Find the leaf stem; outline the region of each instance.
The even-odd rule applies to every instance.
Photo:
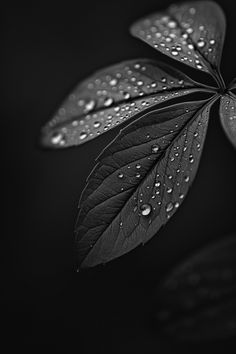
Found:
[[[219,69],[217,68],[213,68],[213,71],[212,72],[217,83],[218,83],[220,90],[224,92],[226,90],[226,86],[223,78]]]

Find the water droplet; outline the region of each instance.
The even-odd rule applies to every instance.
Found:
[[[88,134],[86,132],[82,131],[80,134],[80,140],[85,140],[83,139],[87,138]]]
[[[172,192],[172,188],[168,187],[170,188],[167,188],[167,193],[171,193]]]
[[[111,97],[107,97],[104,101],[104,106],[108,107],[109,106],[113,103],[113,99]]]
[[[142,86],[143,85],[143,81],[139,80],[137,83],[138,86]]]
[[[137,178],[141,177],[140,173],[136,173],[135,177],[136,175],[136,179]]]
[[[66,139],[64,135],[64,134],[57,132],[53,134],[51,138],[51,143],[54,145],[64,145],[66,143]]]
[[[189,12],[191,15],[195,15],[196,11],[196,9],[192,7],[192,8],[189,9]]]
[[[94,100],[90,100],[92,101],[87,102],[84,109],[85,113],[86,113],[94,109],[95,105],[95,101]]]
[[[173,56],[176,56],[180,53],[176,50],[172,50],[171,53]]]
[[[113,79],[109,82],[111,86],[115,86],[117,83],[117,79],[113,78],[115,79]]]
[[[184,197],[184,194],[180,194],[179,197],[181,199],[185,198]]]
[[[140,206],[141,213],[143,216],[147,216],[151,213],[152,209],[151,205],[149,204],[144,204]]]
[[[200,64],[199,64],[195,66],[199,69],[202,69],[204,67]]]
[[[156,182],[155,185],[155,187],[160,187],[161,183],[160,182]]]
[[[174,206],[176,207],[174,208],[178,208],[180,204],[178,203],[180,202],[176,202]]]
[[[119,172],[117,176],[118,176],[118,178],[122,179],[124,177],[123,173]]]
[[[125,99],[129,99],[130,98],[130,94],[128,92],[124,92],[123,94]]]
[[[95,121],[93,125],[94,125],[95,128],[99,128],[101,125],[101,124],[99,121]]]
[[[170,212],[173,208],[174,207],[172,202],[171,202],[167,204],[166,209],[167,212]]]
[[[211,40],[210,41],[209,43],[212,45],[215,44],[215,40],[213,39]]]
[[[205,42],[201,39],[199,39],[197,43],[197,45],[199,48],[203,48],[205,46]]]
[[[172,29],[176,28],[177,25],[175,21],[169,21],[167,25],[168,27]]]
[[[193,163],[194,161],[193,155],[189,155],[189,159],[190,163]]]
[[[185,182],[189,182],[189,178],[190,180],[189,176],[185,176],[184,179]]]
[[[136,166],[137,169],[140,169],[141,168],[141,164],[137,163]]]
[[[160,149],[160,148],[157,144],[153,144],[155,145],[152,145],[151,152],[153,153],[157,153]]]

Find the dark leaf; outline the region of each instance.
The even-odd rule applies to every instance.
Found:
[[[158,302],[157,318],[160,328],[170,335],[180,339],[196,340],[209,339],[218,339],[235,335],[236,331],[236,239],[234,234],[221,241],[217,241],[201,250],[172,271],[166,278],[163,283],[159,286],[157,304]]]
[[[235,148],[236,148],[236,97],[232,92],[221,97],[220,108],[220,119],[225,132],[227,136]]]
[[[236,90],[236,78],[234,78],[231,82],[228,87],[230,90]]]
[[[221,9],[216,3],[208,1],[195,1],[171,6],[164,12],[153,14],[135,23],[131,28],[131,33],[135,36],[143,40],[156,49],[172,58],[195,68],[215,75],[215,69],[219,67],[224,40],[225,32],[225,20],[224,15]]]
[[[113,128],[136,115],[146,111],[150,108],[173,98],[198,91],[210,90],[208,86],[195,82],[182,73],[162,63],[155,63],[154,61],[143,59],[138,59],[121,63],[99,71],[76,87],[43,130],[42,143],[46,146],[58,148],[68,147],[74,145],[78,145],[86,142]]]
[[[89,177],[87,185],[82,195],[80,203],[81,207],[76,230],[79,262],[85,267],[91,266],[109,261],[126,253],[142,243],[148,241],[175,212],[183,200],[193,180],[197,170],[208,124],[210,106],[219,96],[215,95],[211,100],[187,102],[170,106],[147,114],[125,128],[98,158],[98,163]]]

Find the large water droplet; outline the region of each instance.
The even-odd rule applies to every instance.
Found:
[[[147,216],[151,213],[152,209],[151,205],[149,204],[144,204],[140,206],[141,213],[143,216]]]

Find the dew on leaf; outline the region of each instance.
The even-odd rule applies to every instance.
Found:
[[[124,174],[120,172],[121,173],[118,173],[117,177],[118,175],[118,178],[122,179],[124,176]]]
[[[155,144],[153,146],[152,144],[151,151],[153,153],[157,153],[160,149],[159,145]]]
[[[57,132],[53,134],[51,138],[51,140],[52,144],[57,145],[64,145],[66,143],[66,139],[64,135],[64,134]]]
[[[140,207],[141,213],[143,216],[147,216],[151,213],[152,209],[151,205],[149,204],[142,204]]]
[[[172,202],[171,202],[167,204],[166,207],[166,211],[168,212],[172,211],[173,207],[174,207]]]
[[[82,131],[80,134],[80,140],[83,140],[88,137],[88,134],[86,132]]]

